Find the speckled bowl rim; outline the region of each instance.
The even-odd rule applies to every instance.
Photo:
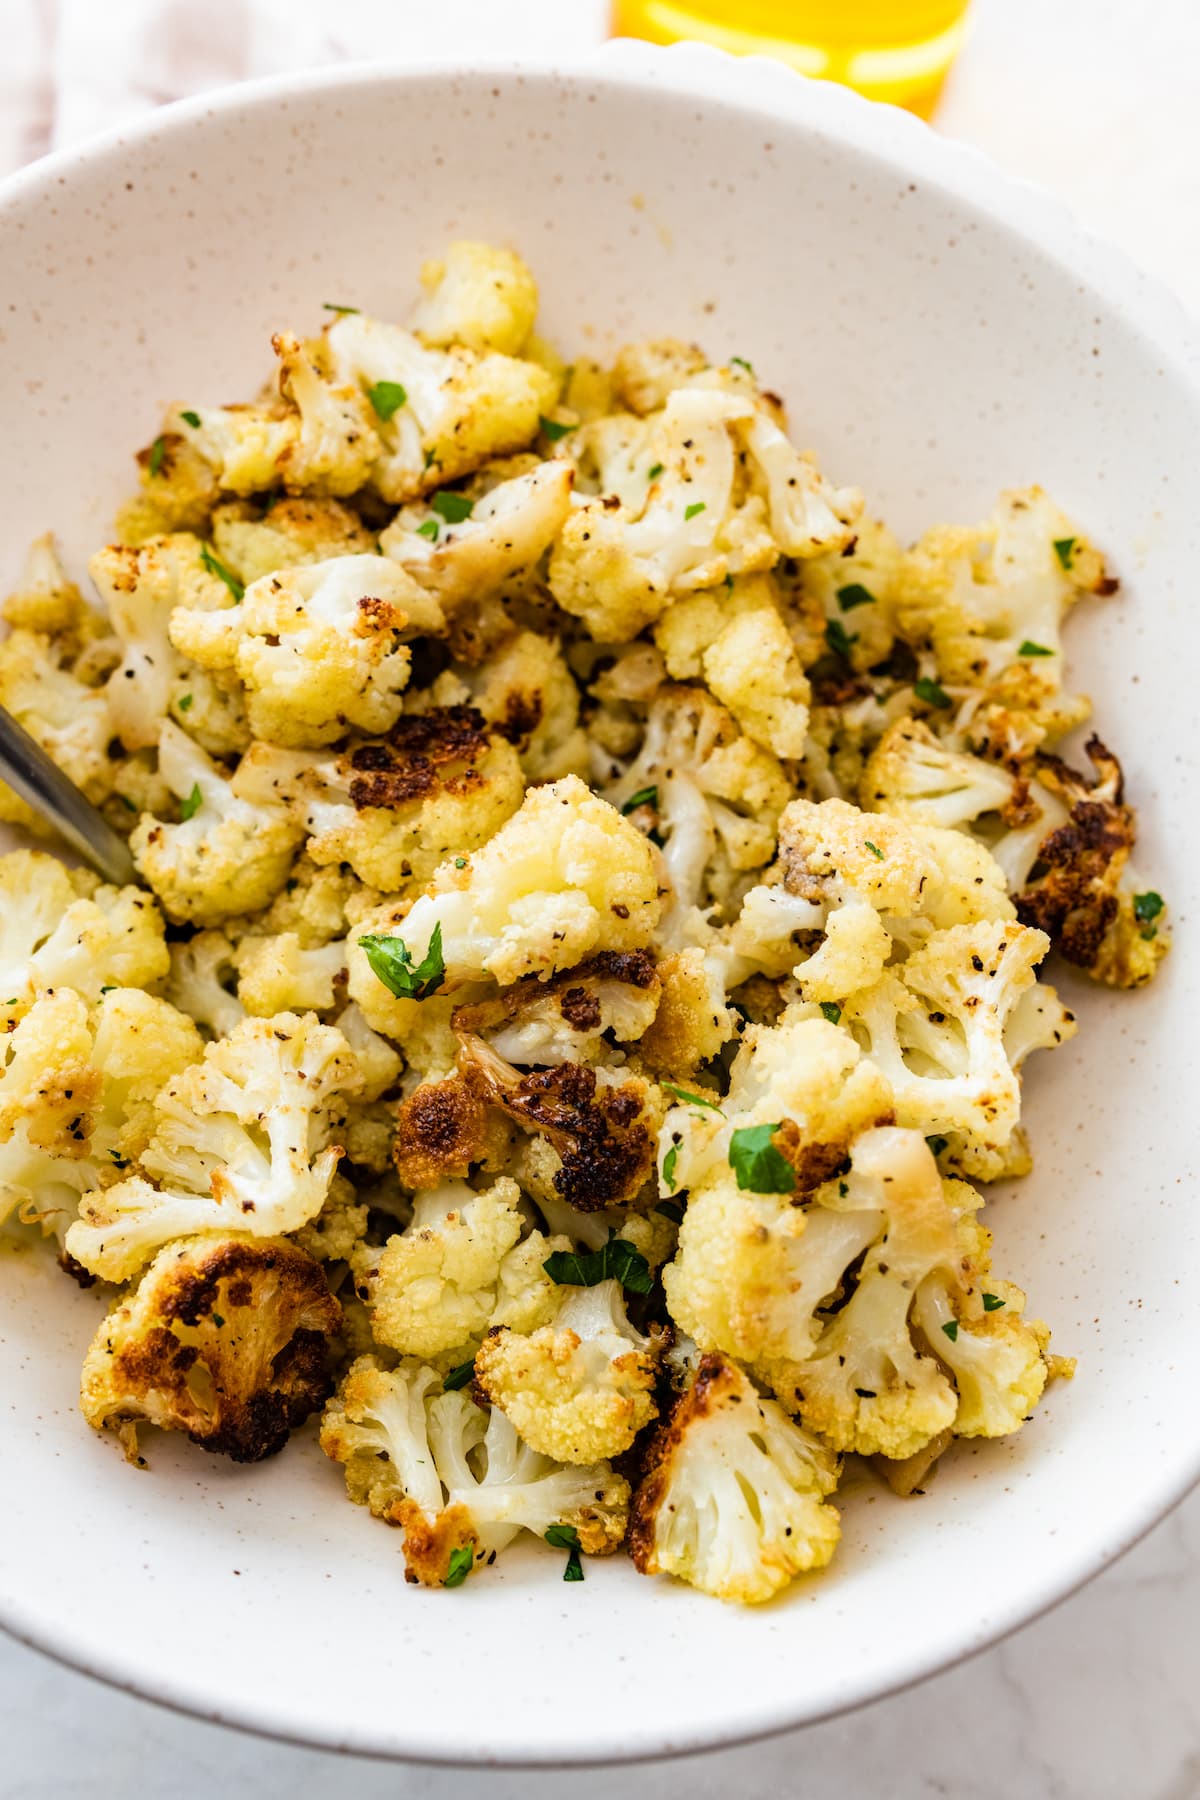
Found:
[[[809,81],[767,58],[740,58],[694,43],[661,48],[622,39],[575,57],[430,58],[399,64],[342,64],[250,82],[165,106],[142,119],[37,161],[0,182],[0,212],[69,184],[75,172],[139,145],[152,145],[205,118],[251,115],[303,95],[496,76],[654,95],[666,92],[747,109],[783,123],[800,121],[857,154],[868,156],[976,210],[1086,285],[1100,306],[1150,342],[1173,374],[1200,398],[1200,332],[1177,297],[1120,251],[1085,228],[1062,202],[1033,183],[1009,176],[979,150],[941,137],[914,117],[826,82]],[[13,1638],[107,1684],[183,1713],[281,1741],[348,1754],[443,1765],[552,1768],[656,1760],[751,1742],[844,1713],[900,1692],[992,1646],[1061,1603],[1135,1545],[1200,1482],[1200,1423],[1192,1440],[1172,1445],[1137,1497],[1069,1546],[1054,1581],[1017,1594],[981,1627],[965,1614],[934,1652],[906,1658],[900,1649],[894,1680],[870,1682],[848,1675],[840,1700],[803,1719],[795,1703],[754,1706],[744,1698],[704,1730],[664,1745],[661,1732],[623,1727],[620,1746],[601,1728],[568,1759],[544,1754],[536,1743],[494,1759],[415,1736],[406,1743],[354,1741],[316,1720],[301,1733],[274,1715],[270,1705],[232,1699],[215,1684],[208,1693],[174,1684],[168,1669],[150,1671],[119,1653],[107,1665],[79,1652],[69,1639],[17,1605],[0,1617],[0,1626]]]

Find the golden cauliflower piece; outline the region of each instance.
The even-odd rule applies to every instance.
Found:
[[[450,611],[497,592],[534,568],[556,537],[569,513],[573,470],[564,461],[543,462],[509,480],[499,482],[479,499],[435,495],[431,504],[413,504],[400,511],[380,539],[381,549]]]
[[[458,344],[479,352],[496,351],[509,356],[519,356],[532,332],[538,305],[538,290],[532,273],[516,252],[475,240],[457,240],[449,246],[444,257],[426,262],[419,273],[424,296],[411,318],[411,327],[426,344],[442,347]]]
[[[839,1465],[822,1444],[790,1420],[776,1401],[760,1396],[747,1376],[733,1363],[715,1354],[700,1359],[690,1385],[652,1442],[630,1520],[630,1555],[642,1574],[668,1573],[718,1598],[752,1604],[769,1600],[797,1575],[826,1565],[840,1538],[839,1513],[826,1501],[836,1486]]]
[[[104,691],[81,680],[69,663],[69,640],[55,639],[17,627],[0,644],[0,703],[95,805],[101,805],[114,791],[121,769],[121,761],[108,754],[114,729]],[[9,822],[27,825],[39,818],[30,807],[5,789],[0,811]]]
[[[280,570],[322,562],[338,556],[368,553],[374,549],[376,539],[349,505],[331,498],[286,496],[273,499],[259,517],[258,509],[247,502],[225,502],[214,510],[211,527],[212,537],[220,561],[245,586]]]
[[[516,748],[527,782],[550,782],[572,773],[586,777],[588,769],[588,739],[579,727],[579,690],[558,644],[551,638],[523,630],[475,669],[461,671],[465,695],[495,730]]]
[[[731,586],[680,599],[656,623],[655,638],[673,680],[702,679],[714,697],[727,707],[746,734],[765,749],[786,760],[803,756],[807,732],[810,690],[768,576],[745,576]]]
[[[144,1275],[135,1291],[119,1302],[100,1327],[85,1358],[81,1382],[81,1409],[92,1427],[117,1432],[131,1460],[138,1460],[137,1427],[142,1423],[185,1432],[192,1442],[240,1462],[258,1461],[281,1450],[290,1432],[323,1403],[331,1388],[326,1369],[326,1342],[341,1324],[341,1311],[318,1264],[286,1239],[256,1240],[232,1236],[179,1241],[164,1247]]]
[[[93,1003],[106,985],[154,987],[168,975],[169,961],[161,912],[142,888],[103,886],[91,872],[68,869],[53,856],[18,849],[0,857],[0,902],[3,908],[3,930],[0,934],[0,1016],[10,1021],[27,1011],[39,992],[69,986]]]
[[[566,1463],[592,1463],[622,1454],[658,1411],[653,1396],[657,1360],[653,1342],[629,1324],[620,1282],[610,1279],[591,1287],[569,1288],[553,1322],[525,1335],[504,1327],[492,1329],[476,1354],[473,1371],[478,1390],[505,1414],[530,1448]]]

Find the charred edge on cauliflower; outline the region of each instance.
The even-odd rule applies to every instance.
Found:
[[[546,981],[536,975],[523,977],[492,1000],[456,1009],[452,1018],[453,1029],[459,1034],[476,1035],[497,1029],[520,1015],[528,1005],[556,1004],[565,1022],[573,1029],[582,1032],[593,1030],[601,1023],[601,1003],[585,984],[591,981],[613,981],[645,991],[653,986],[658,976],[654,958],[645,951],[603,951]]]
[[[420,715],[403,716],[393,726],[384,742],[361,746],[350,753],[350,797],[355,809],[395,807],[428,795],[436,789],[461,795],[481,786],[484,780],[473,765],[486,753],[489,741],[488,727],[477,709],[457,704]],[[466,765],[459,773],[447,772],[453,763]]]
[[[487,1099],[457,1075],[438,1082],[425,1082],[398,1108],[393,1156],[401,1182],[414,1191],[438,1186],[447,1179],[465,1177],[472,1165],[486,1161],[497,1137],[495,1113]]]

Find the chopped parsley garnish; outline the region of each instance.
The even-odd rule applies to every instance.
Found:
[[[451,1551],[448,1570],[444,1583],[444,1587],[451,1588],[461,1585],[473,1569],[475,1558],[473,1549],[468,1546],[460,1546]]]
[[[107,985],[101,986],[100,993],[102,996],[117,989],[114,984]],[[10,1004],[15,1004],[15,1002],[11,1002]]]
[[[467,862],[467,857],[459,856],[454,859],[454,864],[455,868],[460,870],[466,866]]]
[[[611,1237],[603,1247],[593,1252],[553,1252],[541,1265],[556,1284],[591,1287],[609,1279],[615,1279],[631,1293],[648,1294],[653,1286],[653,1280],[647,1260],[633,1244],[621,1238]]]
[[[627,816],[644,805],[657,808],[659,799],[659,790],[657,785],[651,785],[638,790],[621,807],[622,814]]]
[[[1040,657],[1049,657],[1055,654],[1054,650],[1027,639],[1022,641],[1018,651],[1018,656],[1023,658]]]
[[[706,503],[702,502],[695,502],[690,504],[686,507],[684,516],[685,522],[689,521],[694,517],[706,510]]]
[[[564,1581],[583,1581],[584,1575],[581,1560],[581,1545],[576,1528],[567,1525],[557,1524],[549,1528],[544,1534],[546,1542],[552,1547],[566,1549],[569,1553],[563,1576]]]
[[[678,1200],[667,1199],[657,1203],[654,1210],[678,1226],[682,1222],[684,1208]],[[663,1171],[670,1185],[674,1187],[674,1160],[678,1152],[678,1145],[672,1145],[664,1161]],[[668,1170],[668,1162],[671,1166]]]
[[[1074,547],[1077,541],[1073,536],[1053,541],[1053,547],[1062,568],[1069,571],[1072,567]]]
[[[865,848],[879,860],[884,860],[884,854],[871,840],[865,840]]]
[[[201,545],[200,560],[204,568],[223,582],[232,595],[235,601],[240,603],[244,596],[244,585],[213,553],[207,545]]]
[[[445,972],[440,921],[434,926],[426,953],[418,963],[414,964],[411,952],[399,936],[368,934],[358,940],[375,975],[395,997],[421,1000],[438,991],[443,984]]]
[[[875,603],[876,598],[863,584],[854,583],[841,586],[837,591],[837,598],[842,613],[848,612],[859,606]]]
[[[849,634],[840,619],[832,619],[826,622],[824,635],[826,643],[831,652],[846,661],[850,659],[852,645],[857,641],[857,634]]]
[[[842,1009],[838,1003],[824,1000],[820,1005],[820,1009],[826,1020],[835,1025],[841,1021]]]
[[[949,1140],[944,1136],[935,1134],[926,1137],[927,1145],[935,1158],[941,1155],[948,1147]]]
[[[778,1122],[735,1129],[731,1137],[728,1160],[734,1171],[739,1189],[759,1193],[791,1193],[795,1187],[795,1174],[789,1162],[775,1146],[772,1138],[781,1127]]]
[[[114,1149],[109,1151],[110,1158],[114,1164],[118,1169],[123,1170],[129,1166],[129,1159],[122,1156]]]
[[[180,802],[180,809],[181,819],[185,822],[193,818],[200,809],[203,803],[203,798],[199,785],[195,783],[189,795]]]
[[[839,1197],[845,1198],[849,1191],[848,1183],[844,1180],[839,1180],[838,1188]]]
[[[148,472],[151,477],[156,477],[161,470],[165,454],[166,444],[164,436],[160,435],[155,440],[151,448],[148,464]]]
[[[1161,896],[1153,890],[1134,895],[1133,908],[1134,917],[1141,927],[1140,936],[1147,942],[1151,941],[1157,936],[1157,926],[1154,922],[1164,910],[1164,903]]]
[[[713,1101],[681,1087],[673,1083],[664,1080],[659,1084],[681,1102],[714,1112],[723,1117],[722,1108]]]
[[[194,429],[198,429],[201,425],[201,420],[199,414],[192,410],[185,410],[180,413],[180,416],[186,424]]]
[[[678,1157],[679,1147],[677,1143],[670,1145],[663,1160],[662,1171],[663,1177],[670,1189],[674,1190],[676,1183],[676,1172]],[[663,1211],[664,1207],[660,1205],[656,1210]]]
[[[922,677],[916,680],[913,685],[915,696],[924,703],[942,709],[950,709],[953,703],[950,697],[939,683],[928,678]]]
[[[957,1320],[952,1320],[943,1324],[941,1328],[949,1340],[953,1342],[957,1340],[959,1329],[959,1324]]]
[[[982,1296],[983,1305],[985,1312],[992,1312],[1005,1306],[1006,1302],[1002,1297],[992,1293],[985,1292]]]
[[[322,304],[324,309],[340,315],[353,314],[358,314],[360,309],[356,307],[334,303],[327,302]]]
[[[564,423],[541,416],[539,420],[540,429],[544,436],[552,443],[558,442],[566,436],[578,429],[577,425]]]
[[[460,523],[469,518],[473,510],[474,501],[468,497],[451,490],[443,489],[433,495],[430,502],[431,509],[449,524]]]
[[[657,462],[651,466],[648,472],[648,479],[653,481],[664,472],[664,466],[661,462]]]
[[[727,572],[725,579],[725,586],[728,591],[732,592],[734,588],[734,579],[732,573]]]
[[[217,1328],[223,1328],[226,1322],[224,1317],[215,1311],[211,1315],[212,1321]]]
[[[742,368],[745,371],[752,377],[756,379],[755,371],[750,361],[740,356],[732,356],[730,359],[730,365]]]
[[[130,813],[136,813],[139,809],[135,801],[123,793],[118,793],[116,796]]]
[[[395,381],[381,380],[371,385],[367,390],[367,396],[378,418],[383,422],[389,422],[394,415],[407,402],[407,392],[403,385]]]
[[[180,697],[177,703],[177,710],[185,713],[191,709],[194,701],[194,696],[189,693]]]
[[[417,529],[417,534],[433,542],[437,540],[440,534],[440,524],[437,518],[430,518],[423,522]]]
[[[474,1372],[474,1360],[472,1359],[459,1365],[447,1374],[443,1381],[443,1387],[445,1391],[453,1391],[465,1387],[472,1379]]]

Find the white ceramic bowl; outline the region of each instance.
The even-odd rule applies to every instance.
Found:
[[[956,1449],[923,1500],[901,1503],[870,1485],[850,1497],[835,1567],[766,1610],[736,1611],[614,1560],[564,1587],[557,1556],[532,1547],[449,1595],[406,1587],[397,1539],[343,1499],[340,1478],[305,1433],[275,1462],[241,1469],[161,1438],[138,1474],[75,1411],[78,1366],[100,1305],[32,1256],[0,1263],[0,1616],[11,1631],[98,1676],[211,1717],[322,1745],[433,1759],[569,1762],[695,1749],[816,1719],[957,1661],[1068,1592],[1126,1547],[1192,1484],[1200,1468],[1198,1234],[1194,1150],[1198,943],[1187,919],[1198,865],[1193,797],[1200,554],[1200,377],[1179,316],[1124,261],[1084,237],[1056,206],[903,117],[758,63],[621,46],[581,69],[339,72],[242,90],[171,109],[133,131],[30,169],[0,194],[0,256],[7,304],[0,327],[0,542],[8,575],[34,531],[59,528],[73,569],[100,540],[166,399],[244,395],[265,373],[272,328],[319,322],[325,299],[402,316],[420,259],[457,234],[512,240],[537,270],[550,335],[593,352],[641,333],[675,333],[748,358],[789,399],[798,434],[904,532],[984,513],[999,486],[1038,479],[1111,551],[1125,584],[1118,600],[1088,606],[1071,631],[1072,658],[1143,810],[1144,867],[1177,907],[1178,942],[1159,985],[1131,997],[1078,992],[1079,1039],[1035,1065],[1028,1096],[1038,1171],[993,1208],[1002,1268],[1018,1277],[1080,1366],[1015,1442]]]

